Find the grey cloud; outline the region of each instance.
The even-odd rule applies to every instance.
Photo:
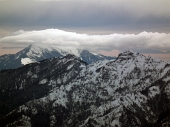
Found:
[[[146,30],[155,29],[157,32],[159,27],[163,27],[170,26],[170,7],[169,9],[170,4],[169,0],[160,0],[162,1],[154,0],[146,0],[140,1],[128,0],[71,0],[49,1],[43,2],[45,1],[31,0],[14,0],[9,2],[1,1],[0,8],[0,25],[23,26],[33,26],[38,27],[36,26],[59,27],[103,27],[110,27],[110,29],[119,29],[119,27],[122,29],[140,29],[140,26]]]

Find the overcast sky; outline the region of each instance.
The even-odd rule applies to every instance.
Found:
[[[166,54],[170,54],[170,0],[0,0],[0,55],[7,53],[10,51],[17,52],[21,46],[21,48],[32,43],[42,43],[60,45],[71,45],[85,48],[99,52],[106,53],[116,51],[121,51],[128,47],[132,49],[143,53]]]

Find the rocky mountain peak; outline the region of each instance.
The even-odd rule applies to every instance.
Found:
[[[123,60],[127,60],[133,58],[131,57],[136,57],[140,55],[139,53],[135,52],[132,51],[132,50],[129,50],[125,51],[119,54],[117,59]]]

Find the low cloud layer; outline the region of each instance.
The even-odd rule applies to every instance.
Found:
[[[26,46],[30,44],[48,44],[60,46],[72,46],[86,49],[98,52],[101,51],[107,51],[118,50],[120,51],[129,49],[143,53],[170,53],[170,34],[161,33],[143,32],[142,32],[138,34],[116,34],[116,33],[108,35],[96,35],[80,34],[73,32],[67,32],[62,30],[56,29],[46,29],[48,30],[34,31],[25,31],[21,30],[2,38],[0,38],[0,46],[7,47],[15,47],[19,45],[22,46]]]

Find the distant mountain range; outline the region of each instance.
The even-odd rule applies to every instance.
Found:
[[[69,54],[63,57],[46,59],[42,61],[26,65],[17,69],[3,70],[0,71],[0,126],[11,126],[16,127],[20,126],[45,127],[126,127],[170,127],[170,64],[163,61],[134,52],[130,51],[126,51],[119,54],[115,61],[110,61],[106,60],[94,62],[89,65],[78,57],[74,55]]]
[[[57,46],[39,45],[29,45],[29,46],[19,52],[15,54],[11,54],[0,56],[0,70],[5,69],[12,69],[17,68],[29,63],[38,62],[38,61],[54,57],[62,57],[67,55],[68,54],[72,54],[78,57],[82,60],[90,64],[94,62],[99,60],[103,60],[107,59],[108,60],[113,60],[117,58],[115,57],[105,56],[100,54],[96,54],[91,52],[87,50],[80,49],[72,47],[70,47],[64,46],[66,47],[59,46],[55,47]]]

